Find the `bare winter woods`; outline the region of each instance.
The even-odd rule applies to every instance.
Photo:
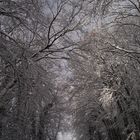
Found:
[[[67,132],[71,133],[76,140],[140,140],[140,0],[0,0],[0,140],[58,140],[58,134]]]

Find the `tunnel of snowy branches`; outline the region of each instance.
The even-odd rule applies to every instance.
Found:
[[[0,140],[140,140],[140,0],[0,0]]]

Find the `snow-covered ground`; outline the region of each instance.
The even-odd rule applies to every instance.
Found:
[[[59,133],[58,138],[58,140],[76,140],[71,133]]]

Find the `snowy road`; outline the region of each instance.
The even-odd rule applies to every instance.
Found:
[[[58,138],[58,140],[76,140],[72,135],[71,133],[59,133]]]

